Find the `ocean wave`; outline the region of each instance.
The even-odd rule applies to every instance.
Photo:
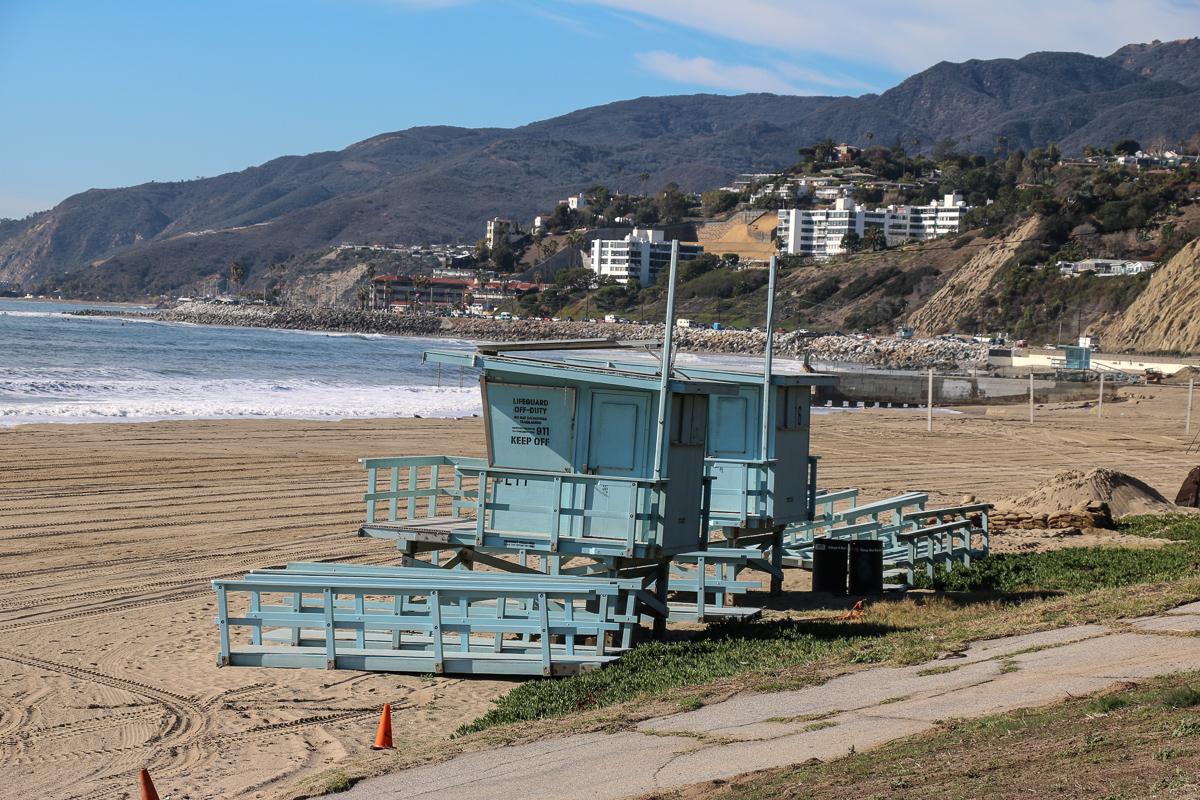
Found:
[[[396,417],[458,417],[481,413],[481,405],[477,388],[400,387],[396,386],[299,385],[295,383],[260,382],[250,391],[181,391],[179,387],[167,388],[159,387],[150,392],[106,394],[74,399],[30,397],[15,403],[0,402],[0,427],[43,422],[107,422],[182,419],[284,418],[330,420],[356,418]]]

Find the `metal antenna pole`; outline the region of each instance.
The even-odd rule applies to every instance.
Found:
[[[661,480],[663,453],[665,447],[667,404],[669,400],[669,387],[671,368],[671,355],[678,256],[678,240],[672,240],[670,257],[668,293],[664,325],[664,334],[661,365],[654,466],[654,479]]]
[[[773,353],[774,303],[777,273],[777,264],[775,255],[770,257],[769,270],[768,293],[766,315],[766,342],[764,358],[764,374],[763,379],[761,451],[759,456],[762,460],[768,458],[770,438],[770,430],[774,427],[769,419]]]

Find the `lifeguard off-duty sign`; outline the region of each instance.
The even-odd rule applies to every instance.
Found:
[[[486,386],[490,454],[493,466],[554,471],[572,471],[575,389],[489,382]]]

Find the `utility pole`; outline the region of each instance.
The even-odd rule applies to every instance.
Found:
[[[927,404],[927,432],[932,434],[933,426],[933,397],[934,375],[934,370],[931,366],[928,373]]]
[[[1190,434],[1194,383],[1194,379],[1189,379],[1188,388],[1187,405],[1185,425],[1185,434]]]
[[[1105,377],[1105,373],[1100,373],[1099,391],[1098,410],[1098,418],[1102,418],[1103,414],[1104,389]]]
[[[1030,423],[1034,423],[1034,376],[1032,371],[1029,376],[1029,419]]]

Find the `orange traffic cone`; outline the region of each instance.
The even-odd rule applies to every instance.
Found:
[[[374,743],[372,749],[376,750],[389,749],[393,749],[391,718],[391,708],[389,702],[384,704]]]
[[[843,617],[844,620],[861,621],[864,619],[864,604],[863,600],[858,600],[851,610]]]
[[[140,796],[140,800],[159,800],[159,796],[147,770],[144,767],[140,772],[139,778]]]

